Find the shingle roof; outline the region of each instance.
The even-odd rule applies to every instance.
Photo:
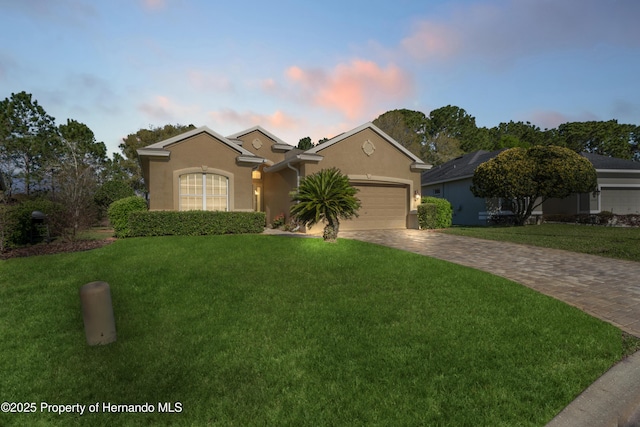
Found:
[[[584,152],[580,154],[587,158],[593,165],[596,170],[640,170],[640,162],[637,162],[629,160],[589,153]]]
[[[472,177],[477,166],[493,158],[506,149],[504,149],[489,152],[484,150],[476,151],[462,156],[424,172],[421,178],[421,185],[428,185],[457,180]],[[584,152],[580,154],[589,160],[597,171],[606,170],[640,170],[640,162],[639,162]]]
[[[473,176],[473,174],[477,166],[491,159],[504,150],[504,149],[492,151],[481,150],[469,153],[438,166],[435,166],[422,174],[421,181],[422,185],[433,184],[441,182],[452,181]]]

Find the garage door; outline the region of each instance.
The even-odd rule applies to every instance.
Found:
[[[357,184],[353,186],[359,190],[356,196],[361,200],[361,207],[358,212],[360,217],[341,222],[340,229],[345,230],[401,229],[406,229],[407,214],[406,210],[408,201],[408,191],[406,186],[393,186]]]
[[[640,214],[640,189],[636,188],[614,187],[605,187],[601,189],[601,211],[609,211],[618,214]]]

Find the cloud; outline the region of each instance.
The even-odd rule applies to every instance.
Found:
[[[179,119],[184,117],[188,119],[198,112],[199,107],[195,106],[186,106],[179,104],[165,96],[157,95],[149,102],[145,102],[138,105],[138,110],[152,119],[160,121],[169,122],[179,121]]]
[[[474,57],[497,65],[527,55],[575,49],[588,49],[601,45],[640,47],[640,27],[636,21],[640,11],[640,3],[636,0],[620,0],[609,2],[598,0],[495,0],[472,4],[463,3],[452,7],[448,15],[417,21],[413,30],[400,44],[401,49],[412,58],[421,61],[451,60],[461,58]]]
[[[155,11],[162,10],[166,8],[167,4],[166,5],[166,0],[141,0],[143,7],[148,10]]]
[[[396,65],[391,64],[384,68],[372,61],[354,59],[349,62],[336,65],[332,70],[326,71],[322,69],[303,69],[297,66],[291,66],[286,71],[286,76],[288,80],[299,94],[300,101],[331,110],[339,111],[351,120],[369,115],[374,111],[380,110],[380,106],[391,102],[395,103],[406,98],[413,90],[413,79],[405,72]]]
[[[248,127],[260,125],[268,129],[279,129],[279,130],[296,128],[301,121],[279,110],[271,114],[263,114],[250,111],[240,112],[230,109],[224,109],[222,110],[209,112],[209,116],[218,123],[225,123],[232,122],[244,127]]]
[[[200,91],[213,92],[234,92],[234,86],[230,79],[224,76],[219,75],[214,72],[210,72],[193,69],[187,72],[187,78],[190,84],[196,89]]]
[[[550,110],[538,110],[529,114],[529,118],[527,120],[543,129],[551,129],[556,128],[561,124],[569,122],[573,122],[596,121],[601,120],[597,115],[591,112],[584,112],[577,114],[566,114]]]

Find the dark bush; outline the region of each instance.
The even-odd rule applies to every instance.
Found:
[[[253,233],[260,233],[264,230],[266,218],[264,212],[235,212],[213,211],[148,211],[144,212],[134,212],[129,217],[130,236],[140,237],[147,236],[176,235],[189,235],[187,236]]]
[[[453,209],[449,201],[445,199],[436,197],[422,197],[422,204],[432,204],[436,205],[435,221],[428,226],[425,226],[421,223],[420,207],[418,207],[418,216],[421,229],[422,228],[445,228],[450,227],[452,223]]]
[[[131,232],[129,222],[129,216],[134,212],[143,211],[147,211],[147,204],[145,200],[137,196],[133,196],[118,200],[114,202],[109,206],[108,213],[108,218],[111,225],[114,229],[114,233],[116,237],[131,237]]]
[[[419,225],[421,229],[435,229],[437,222],[437,205],[433,203],[424,203],[418,206],[418,217]]]
[[[51,219],[59,215],[63,208],[58,204],[46,199],[35,199],[33,200],[26,200],[16,205],[8,206],[10,218],[11,228],[7,234],[6,245],[9,247],[23,245],[40,241],[47,235],[50,237],[59,235],[59,231],[53,225]],[[38,211],[47,215],[48,220],[45,222],[34,222],[32,216],[33,211]]]
[[[121,199],[134,196],[135,195],[134,191],[129,184],[122,180],[111,180],[104,183],[97,191],[94,197],[94,200],[100,211],[102,218],[106,213],[110,205],[114,202]]]

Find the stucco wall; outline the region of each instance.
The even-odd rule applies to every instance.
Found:
[[[317,152],[325,158],[318,163],[307,162],[301,168],[304,177],[324,169],[335,167],[339,169],[342,173],[351,177],[357,177],[353,182],[362,183],[394,183],[407,185],[410,189],[412,195],[414,191],[420,191],[420,172],[411,172],[410,167],[414,161],[371,129],[368,128]],[[416,209],[415,203],[410,203],[406,210]]]
[[[274,150],[273,146],[277,142],[258,130],[255,130],[237,138],[244,142],[243,143],[242,147],[258,156],[272,161],[275,164],[285,159],[285,152],[278,150]]]
[[[236,162],[239,152],[207,134],[202,133],[167,147],[171,154],[169,158],[149,158],[149,184],[150,210],[178,210],[178,190],[176,173],[208,172],[229,176],[229,210],[252,210],[253,192],[251,173],[252,168],[247,166],[240,166]]]
[[[282,213],[288,221],[290,216],[289,212],[292,202],[289,193],[296,188],[296,176],[293,170],[288,169],[284,169],[280,171],[263,174],[264,196],[264,208],[267,224],[271,224],[274,218]]]

